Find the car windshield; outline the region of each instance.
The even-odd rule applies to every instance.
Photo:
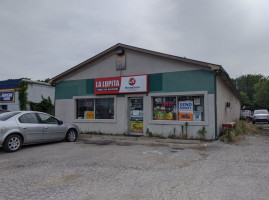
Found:
[[[268,114],[268,111],[266,110],[256,110],[255,109],[254,114]]]
[[[20,113],[21,112],[6,112],[8,113],[4,113],[0,114],[0,121],[5,121],[14,116]]]

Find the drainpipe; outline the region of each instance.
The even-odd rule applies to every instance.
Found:
[[[217,128],[217,88],[216,90],[217,83],[216,85],[217,77],[217,73],[215,73],[214,76],[214,99],[215,113],[215,137],[216,141],[218,139]]]
[[[222,70],[221,69],[219,70],[213,71],[215,72],[214,75],[214,99],[215,103],[214,101],[215,111],[215,139],[217,140],[219,138],[218,131],[217,111],[217,76],[221,75],[222,74]]]

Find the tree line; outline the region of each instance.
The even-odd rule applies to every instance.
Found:
[[[246,75],[241,75],[240,77],[233,79],[231,79],[234,85],[240,94],[241,98],[241,104],[242,108],[244,106],[251,110],[260,109],[268,109],[269,111],[269,77],[259,74],[248,74]]]

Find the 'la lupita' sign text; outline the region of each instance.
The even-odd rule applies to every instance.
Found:
[[[94,94],[109,94],[130,93],[147,93],[148,91],[148,75],[137,75],[135,76],[116,77],[100,78],[96,78],[94,81]]]

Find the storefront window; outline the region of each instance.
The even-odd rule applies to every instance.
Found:
[[[79,119],[114,119],[114,99],[112,98],[101,98],[99,99],[78,99],[77,102],[77,114],[76,118]]]
[[[154,97],[153,100],[153,119],[156,120],[176,120],[176,97]]]
[[[204,121],[204,97],[202,96],[179,96],[178,99],[178,120],[181,121]]]
[[[104,99],[96,99],[96,104],[95,109],[96,107],[95,114],[95,118],[98,119],[114,119],[114,99],[112,98],[106,98]]]
[[[202,95],[199,95],[195,96],[184,96],[162,97],[153,97],[153,120],[168,120],[189,121],[204,121],[204,96]]]

